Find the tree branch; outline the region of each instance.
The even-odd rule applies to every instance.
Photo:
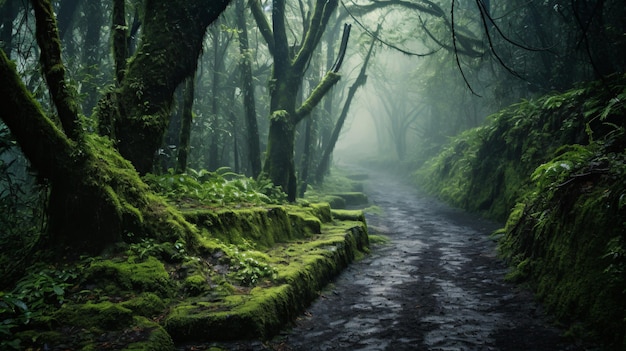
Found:
[[[275,46],[274,39],[271,27],[269,22],[263,11],[262,7],[259,0],[249,0],[248,4],[249,4],[251,11],[256,23],[259,28],[261,34],[265,40],[268,46],[269,50],[273,57]]]
[[[74,150],[72,143],[56,125],[45,115],[40,106],[26,89],[15,69],[14,65],[7,57],[4,52],[0,50],[0,90],[0,106],[2,106],[0,117],[14,136],[22,151],[40,175],[46,178],[51,178],[57,173],[53,170],[60,164],[59,159],[67,160]]]
[[[339,74],[329,71],[322,80],[316,87],[312,92],[308,99],[303,103],[301,107],[297,109],[294,118],[294,124],[299,123],[303,119],[310,114],[310,113],[317,105],[322,99],[327,92],[339,81],[341,77]]]
[[[339,53],[337,58],[331,69],[334,73],[337,73],[341,67],[343,61],[345,56],[346,51],[350,33],[351,29],[351,25],[349,24],[345,24],[340,47]],[[367,58],[368,60],[369,58],[369,53]]]
[[[294,61],[294,68],[298,71],[302,71],[310,59],[312,54],[320,40],[323,32],[326,27],[332,13],[337,8],[338,2],[337,0],[317,0],[316,3],[313,15],[310,22],[308,31],[303,44]]]
[[[40,59],[42,70],[64,131],[68,137],[76,141],[82,139],[83,132],[79,117],[79,108],[75,98],[78,94],[69,87],[65,77],[65,67],[61,58],[61,52],[60,39],[57,26],[56,21],[51,3],[47,0],[31,0],[34,9],[36,20],[36,39],[41,50]]]

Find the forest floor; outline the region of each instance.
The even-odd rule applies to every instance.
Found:
[[[508,350],[590,350],[594,348],[563,336],[563,331],[551,323],[540,306],[535,302],[531,293],[504,280],[508,268],[496,255],[496,244],[489,236],[499,225],[479,219],[472,215],[450,208],[431,198],[422,194],[406,183],[387,174],[367,171],[371,174],[364,189],[373,204],[381,209],[381,214],[367,216],[370,234],[382,234],[389,238],[389,243],[373,246],[371,255],[347,268],[327,289],[320,293],[320,297],[291,327],[269,342],[242,342],[209,345],[218,349],[241,350]]]

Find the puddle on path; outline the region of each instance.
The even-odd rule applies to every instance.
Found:
[[[379,230],[390,238],[390,244],[375,247],[367,258],[348,267],[295,324],[293,328],[266,344],[239,345],[231,349],[250,350],[298,350],[315,351],[338,350],[500,350],[504,351],[521,350],[549,351],[562,350],[585,350],[561,337],[561,332],[547,324],[542,311],[534,302],[531,294],[503,281],[506,270],[505,264],[495,257],[495,244],[488,236],[497,226],[446,206],[430,198],[422,196],[413,188],[391,179],[384,179],[379,175],[373,175],[365,188],[371,202],[383,210],[383,216],[368,216],[369,230]]]

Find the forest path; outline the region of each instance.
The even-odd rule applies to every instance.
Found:
[[[370,177],[366,184],[366,191],[372,204],[381,207],[382,215],[369,215],[367,219],[370,232],[378,232],[389,237],[390,243],[373,247],[371,255],[349,267],[307,312],[287,334],[281,337],[281,350],[549,350],[582,350],[561,337],[561,331],[549,326],[541,310],[533,301],[532,295],[502,280],[507,271],[505,264],[495,256],[495,244],[488,235],[499,226],[447,206],[420,193],[412,187],[388,174],[368,171]]]
[[[372,253],[362,260],[350,265],[291,328],[268,343],[232,344],[227,348],[234,350],[325,351],[330,350],[520,350],[548,351],[585,349],[561,337],[562,331],[550,326],[541,309],[533,300],[532,294],[504,281],[507,266],[495,256],[496,243],[488,237],[499,226],[454,209],[418,192],[415,188],[388,174],[367,171],[371,176],[364,186],[371,203],[381,208],[382,215],[367,215],[368,225],[371,234],[383,234],[391,240],[388,244],[372,246]]]

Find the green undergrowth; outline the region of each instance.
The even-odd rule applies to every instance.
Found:
[[[603,82],[593,82],[561,94],[554,94],[516,104],[491,116],[485,126],[461,133],[446,149],[417,172],[416,179],[427,189],[452,204],[506,222],[505,228],[497,232],[500,253],[513,267],[507,278],[530,286],[547,308],[566,328],[570,335],[594,340],[608,350],[626,349],[626,164],[626,76],[614,76]]]
[[[148,174],[143,178],[153,190],[176,202],[179,206],[194,205],[199,201],[206,205],[221,206],[225,205],[246,203],[251,204],[275,204],[283,202],[286,198],[285,194],[276,186],[266,179],[257,180],[232,172],[227,166],[212,172],[205,170],[198,170],[188,169],[186,173],[178,174],[172,169],[161,175]]]
[[[183,343],[191,345],[211,341],[253,338],[264,339],[276,334],[286,323],[292,322],[317,295],[321,289],[348,264],[368,252],[369,244],[366,225],[361,211],[333,211],[328,204],[305,203],[297,205],[270,205],[216,210],[199,206],[185,206],[182,212],[186,220],[195,225],[201,234],[190,245],[181,238],[173,242],[144,238],[128,244],[120,244],[100,256],[83,258],[75,263],[33,267],[12,291],[0,294],[0,332],[2,349],[74,349],[173,350]]]

